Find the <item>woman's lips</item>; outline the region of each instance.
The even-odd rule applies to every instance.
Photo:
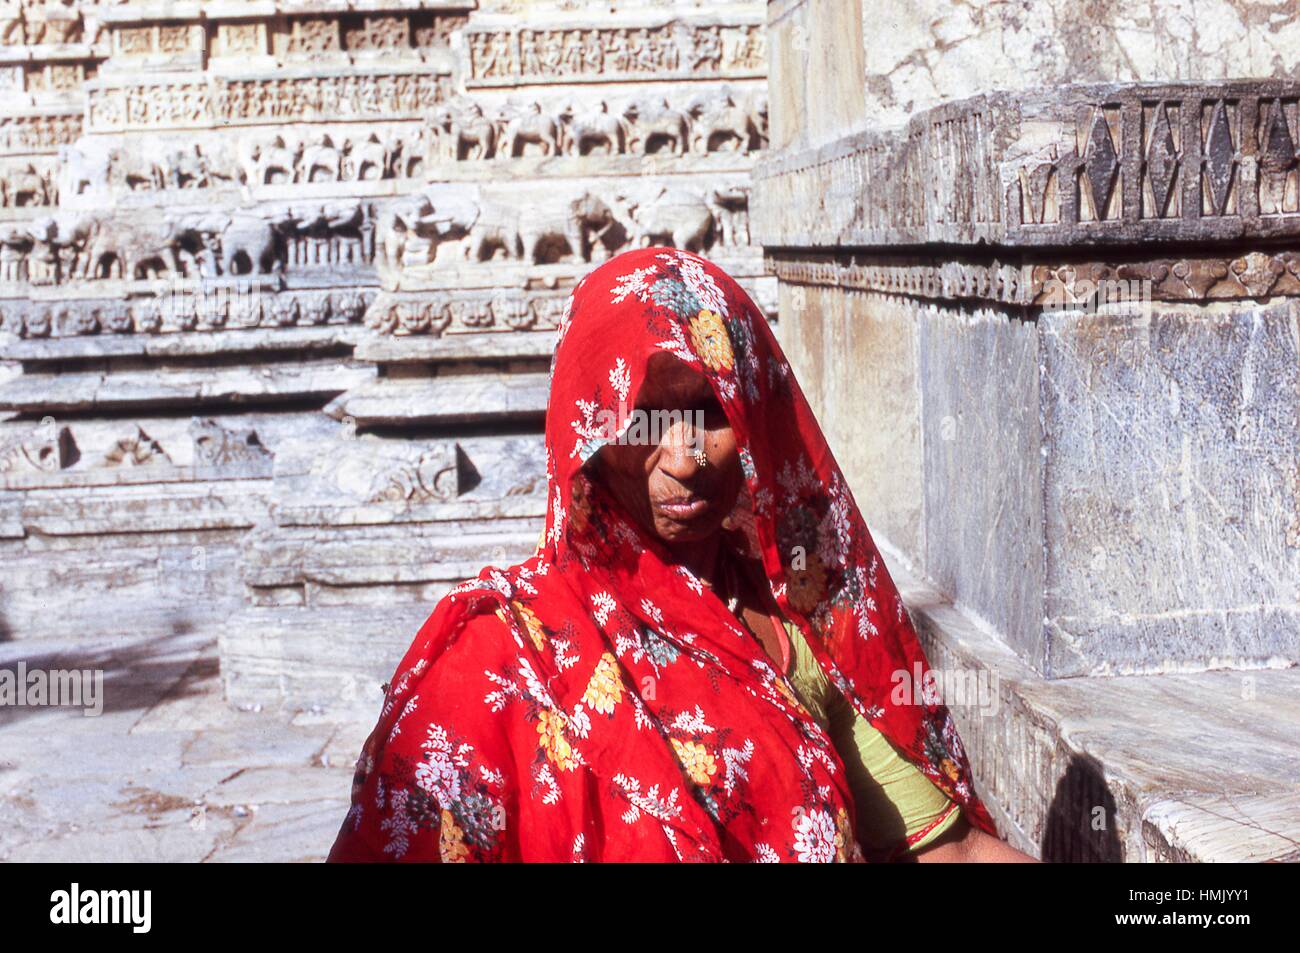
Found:
[[[691,519],[703,512],[708,506],[708,499],[701,497],[692,497],[673,501],[659,502],[656,507],[665,515],[677,520],[684,520]]]

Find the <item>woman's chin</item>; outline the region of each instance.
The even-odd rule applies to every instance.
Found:
[[[655,515],[655,528],[658,536],[667,543],[678,543],[698,541],[710,538],[719,531],[719,522],[706,512],[692,518],[677,518],[661,514]]]

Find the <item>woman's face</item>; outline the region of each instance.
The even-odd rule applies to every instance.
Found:
[[[597,472],[614,496],[642,525],[667,543],[693,542],[714,536],[734,506],[743,481],[736,439],[725,413],[704,375],[667,353],[652,356],[635,408],[645,416],[648,439],[644,442],[605,445],[597,454]]]

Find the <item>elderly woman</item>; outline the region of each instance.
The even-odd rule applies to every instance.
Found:
[[[510,568],[489,567],[441,599],[400,664],[357,767],[351,803],[330,860],[688,861],[1029,860],[997,839],[948,709],[909,683],[927,665],[912,625],[814,417],[768,325],[745,292],[713,263],[679,249],[649,248],[623,254],[595,269],[576,287],[565,312],[552,365],[546,432],[548,508],[545,532],[533,557]]]

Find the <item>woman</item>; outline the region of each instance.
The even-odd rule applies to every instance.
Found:
[[[940,704],[902,703],[893,690],[926,661],[907,615],[833,457],[768,325],[744,291],[714,264],[683,250],[648,248],[617,256],[580,281],[568,303],[552,363],[546,430],[548,501],[546,529],[533,558],[507,569],[489,567],[440,601],[399,666],[357,768],[351,804],[330,860],[824,861],[874,859],[1029,859],[997,841],[948,710]]]

